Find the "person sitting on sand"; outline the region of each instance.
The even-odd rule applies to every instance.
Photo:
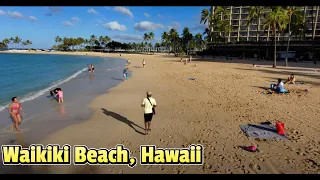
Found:
[[[63,91],[60,89],[56,95],[57,97],[58,95],[58,101],[59,103],[63,103]]]
[[[14,97],[10,100],[12,100],[12,102],[9,106],[8,111],[10,114],[14,122],[11,129],[13,131],[14,127],[18,133],[19,131],[20,133],[19,125],[21,124],[21,120],[22,120],[20,112],[23,114],[24,112],[20,103],[21,102],[19,102],[17,97]]]
[[[130,59],[128,59],[127,62],[127,64],[130,64]]]
[[[278,79],[278,83],[276,87],[277,87],[277,89],[278,93],[282,93],[283,94],[288,92],[284,87],[284,82],[283,84],[282,79]]]
[[[295,78],[294,74],[291,74],[288,78],[286,83],[295,84]]]
[[[155,114],[156,101],[153,97],[152,99],[152,92],[148,91],[147,93],[147,97],[143,99],[141,106],[142,107],[144,108],[144,112],[145,130],[145,134],[149,134],[147,133],[151,131],[151,122],[154,114]]]

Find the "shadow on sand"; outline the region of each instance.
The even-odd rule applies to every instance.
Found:
[[[101,108],[101,109],[105,115],[113,117],[115,119],[119,120],[119,121],[124,123],[126,124],[133,129],[138,133],[144,135],[146,134],[142,132],[138,130],[136,129],[138,128],[135,128],[138,127],[139,128],[143,130],[145,129],[140,126],[129,120],[125,117],[121,116],[121,115],[114,112],[109,111],[103,108]],[[135,126],[136,126],[136,127],[133,127]]]

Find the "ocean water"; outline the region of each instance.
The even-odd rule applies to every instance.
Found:
[[[42,95],[60,84],[67,82],[76,77],[87,70],[87,64],[93,64],[97,66],[105,60],[100,57],[79,56],[69,55],[24,54],[12,54],[0,53],[0,62],[1,66],[0,75],[0,111],[2,111],[9,106],[12,97],[17,96],[21,103],[32,100]]]

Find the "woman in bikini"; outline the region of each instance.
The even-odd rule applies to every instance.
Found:
[[[23,113],[24,113],[24,112],[21,105],[18,100],[17,97],[14,97],[10,100],[12,100],[12,102],[9,106],[8,111],[10,114],[14,122],[14,124],[12,126],[11,130],[13,130],[15,128],[17,132],[20,132],[19,126],[21,123],[22,118],[21,117],[20,112]]]

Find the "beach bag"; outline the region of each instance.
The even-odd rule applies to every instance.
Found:
[[[151,102],[149,98],[147,98],[149,101],[152,107],[153,114],[155,115],[156,113],[155,108]]]
[[[284,123],[277,122],[276,125],[277,133],[280,135],[284,135],[285,134],[284,129]]]

